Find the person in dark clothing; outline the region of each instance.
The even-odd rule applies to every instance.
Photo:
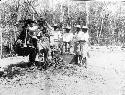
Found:
[[[30,64],[28,65],[32,65],[35,61],[35,60],[37,53],[37,39],[30,36],[29,34],[30,30],[29,31],[28,27],[32,27],[32,25],[34,22],[33,21],[29,19],[30,20],[27,20],[24,24],[24,26],[22,26],[22,30],[19,36],[18,37],[16,42],[15,43],[15,47],[14,45],[15,49],[14,49],[18,56],[28,56],[29,54],[29,62]]]

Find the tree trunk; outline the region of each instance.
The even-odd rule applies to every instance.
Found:
[[[1,37],[0,44],[1,45],[0,48],[1,46],[0,50],[1,48],[0,53],[0,59],[2,59],[2,29],[0,27],[0,39]]]
[[[99,38],[98,33],[99,35],[99,30],[97,30],[97,35],[96,33],[97,39],[97,44],[99,44]]]
[[[88,10],[89,6],[89,1],[86,1],[86,15],[87,13],[86,20],[86,25],[90,24],[89,23],[89,8]]]
[[[100,43],[100,37],[102,33],[103,25],[103,19],[102,17],[101,24],[101,28],[98,35],[98,43]]]

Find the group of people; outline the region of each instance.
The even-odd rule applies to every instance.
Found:
[[[75,27],[76,31],[74,33],[74,30],[71,30],[71,27],[68,27],[64,28],[64,31],[67,33],[64,33],[63,38],[63,45],[64,47],[63,52],[67,54],[67,53],[70,54],[74,54],[74,59],[72,59],[76,61],[74,62],[82,66],[84,63],[85,68],[86,67],[87,59],[89,56],[89,37],[88,28],[89,27],[85,26],[76,25]]]
[[[28,65],[32,65],[35,62],[36,58],[37,55],[44,54],[42,57],[44,56],[44,61],[47,61],[49,57],[50,58],[53,58],[54,54],[53,50],[54,51],[60,51],[60,54],[74,54],[76,59],[75,61],[80,65],[82,65],[83,61],[87,59],[89,39],[88,28],[89,27],[85,26],[81,27],[80,25],[75,26],[76,30],[77,31],[73,32],[72,31],[71,27],[67,26],[67,27],[62,28],[62,30],[59,29],[58,25],[56,25],[56,24],[50,27],[46,26],[44,21],[40,22],[37,23],[31,20],[27,20],[25,24],[22,27],[22,29],[20,34],[18,37],[16,42],[15,43],[15,50],[18,55],[23,56],[28,56],[29,54],[29,58],[30,64]],[[50,28],[52,29],[47,29]]]
[[[75,63],[76,63],[82,66],[84,64],[85,67],[87,67],[87,59],[89,56],[89,37],[88,28],[87,26],[83,26],[77,25],[75,27],[76,30],[72,29],[72,27],[71,27],[67,25],[67,26],[62,28],[62,29],[61,31],[56,23],[53,27],[52,31],[50,31],[51,35],[50,36],[50,46],[55,46],[56,50],[58,50],[62,53],[60,54],[72,54],[74,55]]]

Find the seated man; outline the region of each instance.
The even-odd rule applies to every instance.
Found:
[[[47,62],[48,57],[49,53],[48,55],[50,48],[49,38],[50,37],[46,36],[47,35],[42,33],[44,32],[40,31],[38,35],[37,35],[39,39],[38,44],[39,54],[43,60],[40,61],[43,62]]]
[[[26,20],[26,22],[22,28],[23,29],[18,37],[16,43],[15,41],[14,49],[16,53],[20,56],[28,56],[29,54],[29,60],[30,64],[28,65],[32,65],[35,61],[35,60],[37,53],[37,39],[33,37],[30,36],[29,33],[31,31],[29,27],[34,27],[32,25],[34,24],[32,23],[36,23],[31,21],[33,20]]]

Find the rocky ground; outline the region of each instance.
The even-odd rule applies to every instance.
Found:
[[[21,67],[17,65],[12,65],[5,68],[4,67],[5,72],[4,76],[0,78],[0,95],[125,95],[125,58],[124,60],[125,54],[125,50],[118,47],[108,47],[110,48],[104,47],[92,47],[90,53],[90,57],[88,60],[88,67],[86,70],[84,67],[80,67],[76,65],[70,64],[66,64],[71,60],[72,56],[66,57],[65,56],[65,61],[66,61],[65,65],[59,68],[54,69],[53,67],[48,68],[50,69],[44,70],[45,69],[40,70],[34,66],[30,68],[30,69],[23,65],[24,62],[20,63],[23,64]],[[16,61],[12,61],[9,58],[9,63],[10,61],[12,63]],[[5,64],[7,61],[4,60]],[[25,58],[24,61],[26,60]]]

